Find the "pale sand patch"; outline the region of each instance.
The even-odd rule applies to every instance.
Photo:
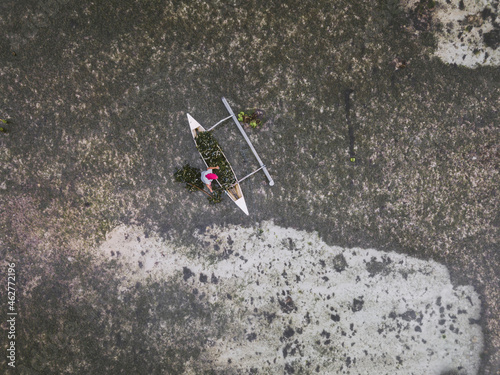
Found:
[[[483,35],[494,29],[494,22],[500,23],[500,17],[497,16],[495,20],[489,18],[483,19],[481,13],[485,8],[495,11],[490,0],[463,0],[463,10],[459,6],[460,0],[450,0],[449,5],[446,1],[442,0],[437,3],[435,13],[433,14],[434,22],[438,22],[442,24],[442,31],[436,33],[438,41],[438,47],[435,55],[445,62],[451,64],[456,64],[474,68],[481,66],[500,66],[500,48],[493,49],[485,45],[483,39]]]
[[[400,254],[383,252],[371,249],[346,249],[325,244],[316,234],[278,227],[269,221],[258,227],[242,228],[233,226],[208,228],[203,234],[194,234],[200,241],[199,257],[186,256],[193,251],[155,237],[145,238],[141,228],[121,226],[109,233],[107,240],[100,248],[100,256],[107,260],[116,258],[123,267],[121,276],[124,288],[146,279],[155,280],[185,275],[188,268],[192,275],[183,282],[205,294],[209,302],[221,304],[221,313],[228,316],[227,330],[223,337],[212,339],[206,349],[207,356],[218,368],[245,372],[254,367],[261,373],[282,373],[293,368],[296,373],[318,373],[383,374],[438,374],[453,370],[460,374],[477,374],[483,343],[481,328],[477,322],[480,316],[480,299],[471,286],[452,286],[447,268],[433,261],[425,261]],[[214,260],[213,255],[228,254],[227,259]]]

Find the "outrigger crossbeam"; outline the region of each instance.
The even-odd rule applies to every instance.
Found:
[[[214,125],[206,131],[210,131],[212,130],[217,126],[223,122],[231,118],[233,116],[229,116],[221,120]]]
[[[247,178],[258,172],[260,170],[266,167],[265,166],[265,165],[260,167],[254,171],[250,173],[244,177],[240,179],[237,179],[236,183],[235,183],[231,186],[236,186],[234,185],[238,184]]]
[[[260,170],[266,167],[264,166],[266,165],[264,165],[260,167],[246,176],[238,180],[238,183],[242,181],[256,173]]]
[[[266,167],[263,163],[245,132],[234,113],[226,100],[223,96],[221,99],[230,115],[230,116],[222,120],[212,127],[211,129],[218,125],[220,123],[230,118],[232,118],[237,126],[258,162],[260,167],[256,170],[238,181],[240,182],[249,177],[258,171],[262,169],[264,172],[269,182],[269,186],[274,186],[274,182],[268,171]]]

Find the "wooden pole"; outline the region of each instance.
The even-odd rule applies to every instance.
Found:
[[[213,196],[202,189],[195,185],[188,182],[186,182],[187,184],[196,188],[204,193],[210,197],[211,197]]]

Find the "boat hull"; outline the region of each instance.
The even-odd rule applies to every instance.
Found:
[[[225,192],[234,203],[247,215],[249,215],[248,209],[242,192],[239,183],[237,183],[230,189],[226,189]],[[204,127],[189,114],[187,114],[189,124],[191,133],[196,147],[196,138],[197,134],[206,131]],[[200,152],[200,156],[208,169],[209,166],[203,157]],[[230,165],[231,171],[237,182],[236,176]],[[221,153],[227,161],[227,159],[221,149]]]

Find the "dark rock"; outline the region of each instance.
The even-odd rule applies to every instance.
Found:
[[[187,281],[190,277],[194,276],[194,274],[189,268],[185,267],[183,267],[183,277],[184,281]]]
[[[482,17],[484,21],[485,20],[491,17],[492,19],[492,21],[496,18],[490,8],[485,7],[482,11],[481,14]]]
[[[285,359],[288,355],[288,351],[291,347],[291,344],[286,344],[284,348],[282,350],[283,356]]]
[[[305,318],[307,324],[310,324],[311,322],[311,320],[309,312],[307,312],[304,318]]]
[[[401,315],[401,318],[406,321],[416,320],[416,315],[415,311],[411,310],[409,310],[407,311]]]
[[[297,309],[291,297],[288,297],[284,300],[278,299],[278,301],[280,305],[282,311],[286,313],[289,313]]]
[[[293,366],[287,363],[285,365],[285,373],[288,374],[294,374],[295,372],[295,370]]]
[[[500,45],[500,29],[495,29],[488,32],[483,35],[483,41],[486,46],[489,47],[493,49],[497,49]]]
[[[276,314],[274,313],[264,312],[264,316],[269,324],[271,324],[274,319],[276,318]]]
[[[340,321],[340,316],[336,314],[331,314],[330,316],[331,320],[335,321],[336,322]]]
[[[352,311],[355,312],[362,310],[364,303],[365,302],[361,299],[356,299],[356,298],[353,300]]]
[[[292,327],[288,326],[285,330],[283,334],[284,336],[284,337],[288,338],[292,337],[295,333],[294,329]]]
[[[343,254],[337,254],[333,259],[333,269],[334,267],[335,271],[340,272],[344,271],[348,266],[347,262]]]
[[[388,273],[389,271],[390,270],[386,267],[392,262],[390,258],[384,256],[383,258],[382,256],[382,261],[377,261],[375,257],[371,258],[370,262],[367,263],[366,268],[369,273],[369,276],[372,277],[380,273],[384,275]]]

